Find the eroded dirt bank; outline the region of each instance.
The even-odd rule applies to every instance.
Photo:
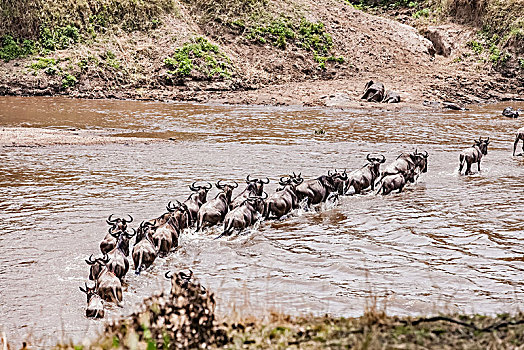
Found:
[[[175,12],[162,15],[151,30],[129,32],[115,27],[63,49],[30,56],[0,64],[0,95],[66,95],[85,98],[119,98],[192,101],[240,104],[297,105],[398,109],[405,107],[422,109],[424,101],[450,101],[461,104],[520,99],[524,96],[522,71],[504,76],[473,54],[468,44],[475,36],[477,28],[452,24],[444,33],[453,44],[447,56],[436,54],[435,44],[424,37],[415,29],[394,20],[365,13],[342,1],[324,1],[298,0],[285,3],[266,1],[245,14],[215,13],[197,1],[177,2]],[[399,92],[402,102],[395,106],[362,103],[360,99],[364,85],[370,79],[383,82],[387,89]],[[204,37],[199,56],[191,48]],[[208,44],[215,45],[208,56],[205,50]],[[184,70],[188,61],[193,70]],[[180,58],[184,51],[189,56]]]

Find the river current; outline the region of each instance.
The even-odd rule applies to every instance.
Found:
[[[98,244],[108,230],[105,220],[110,214],[134,216],[130,228],[163,213],[169,200],[184,200],[190,193],[188,186],[194,181],[236,180],[242,188],[247,174],[271,179],[265,190],[272,194],[280,177],[294,171],[310,179],[336,169],[354,170],[366,164],[366,154],[385,155],[388,164],[402,152],[428,151],[428,171],[402,193],[384,197],[370,194],[342,197],[338,203],[307,212],[300,210],[281,220],[262,221],[253,228],[226,239],[214,240],[220,228],[201,234],[184,232],[178,251],[156,261],[154,267],[138,276],[129,272],[122,307],[108,306],[108,318],[129,314],[146,297],[169,285],[164,272],[191,269],[202,284],[217,294],[219,314],[264,315],[273,310],[294,315],[360,316],[372,294],[390,315],[424,315],[446,312],[494,314],[522,310],[524,257],[523,236],[524,192],[524,157],[511,157],[515,132],[524,122],[500,116],[505,105],[480,106],[468,111],[422,111],[380,112],[327,108],[226,106],[127,101],[0,97],[0,127],[15,126],[66,129],[75,128],[101,130],[122,137],[174,138],[171,142],[119,145],[24,147],[3,147],[0,152],[0,324],[10,341],[28,340],[43,347],[63,338],[77,340],[96,334],[104,322],[85,319],[85,295],[77,289],[87,281],[88,267],[84,260],[92,253],[99,254]],[[458,176],[458,154],[471,145],[479,136],[491,138],[488,153],[482,160],[481,171],[469,176]],[[214,187],[207,198],[213,198],[217,191]]]

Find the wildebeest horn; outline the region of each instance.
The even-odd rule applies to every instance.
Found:
[[[383,163],[387,160],[386,159],[384,155],[381,155],[382,159],[381,158],[380,163]]]
[[[203,186],[204,189],[209,190],[212,188],[212,184],[208,182],[206,183],[210,186]]]
[[[371,157],[370,158],[371,154],[368,154],[366,158],[368,162],[372,162],[372,158]]]
[[[133,234],[128,234],[130,233],[125,232],[126,237],[129,239],[136,235],[137,232],[136,231],[134,228],[132,228],[133,232]]]
[[[287,185],[290,181],[290,179],[288,179],[284,181],[285,177],[281,177],[279,181],[279,184],[283,186]]]
[[[129,220],[122,219],[123,223],[129,223],[133,222],[133,220],[132,216],[128,214],[127,216],[129,217]]]
[[[111,219],[111,218],[113,214],[111,214],[106,221],[109,225],[111,225],[119,219]]]
[[[177,274],[180,276],[180,278],[188,281],[192,278],[193,274],[193,271],[191,270],[189,270],[189,274],[187,274],[183,272],[182,271]]]
[[[270,181],[268,177],[266,177],[266,181],[262,180],[259,181],[264,184],[268,184]]]
[[[264,200],[268,198],[268,193],[264,191],[263,192],[261,198],[262,199]]]
[[[93,256],[93,254],[91,254],[89,258],[90,259],[87,259],[85,260],[87,264],[92,265],[97,262],[95,261],[97,260],[92,260]]]
[[[194,183],[190,185],[189,188],[191,191],[195,191],[195,192],[199,190],[200,188],[200,186],[197,187],[195,186],[196,182],[197,181],[193,182]]]
[[[487,140],[484,141],[487,143],[489,143],[490,137],[488,137]]]
[[[250,179],[250,175],[248,174],[246,178],[246,183],[254,182],[258,180],[259,179],[254,178],[256,179]]]
[[[429,155],[427,151],[424,151],[424,158],[428,158]]]
[[[104,253],[104,256],[101,258],[96,259],[96,261],[100,261],[99,260],[105,264],[107,264],[108,263],[110,259],[107,253]]]
[[[333,176],[333,173],[332,175],[331,170],[328,170],[328,176]]]
[[[293,177],[297,177],[298,176],[294,173],[296,172],[293,172]]]
[[[176,210],[177,208],[176,206],[172,205],[172,203],[170,200],[168,204],[166,207],[167,211],[171,213],[172,212]]]
[[[233,185],[235,186],[231,185],[232,188],[237,188],[238,187],[238,183],[237,182],[233,180],[233,181],[235,185]]]
[[[165,274],[165,276],[167,279],[171,279],[173,278],[173,274],[172,276],[171,271],[167,271]]]
[[[84,289],[81,287],[79,287],[80,290],[85,293],[88,294],[88,289],[86,281],[85,283],[85,289]]]
[[[218,189],[223,189],[224,187],[223,183],[222,185],[221,182],[223,180],[220,180],[215,184]]]

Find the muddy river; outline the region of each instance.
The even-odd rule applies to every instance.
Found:
[[[87,280],[88,267],[84,259],[99,251],[98,244],[107,231],[106,217],[130,214],[136,219],[130,226],[163,213],[167,201],[187,198],[192,181],[244,180],[246,175],[269,177],[268,193],[273,193],[279,176],[295,171],[310,179],[335,168],[352,170],[364,165],[367,153],[384,154],[389,162],[402,151],[425,150],[429,153],[428,172],[402,193],[383,197],[372,194],[343,197],[337,205],[310,212],[299,211],[280,221],[263,221],[253,229],[227,239],[213,240],[219,230],[204,234],[184,233],[179,251],[156,261],[155,266],[139,276],[129,273],[122,307],[109,307],[109,318],[130,313],[143,298],[170,284],[163,276],[166,271],[191,268],[200,281],[219,296],[218,310],[221,314],[262,315],[274,310],[295,315],[327,313],[340,316],[360,316],[371,293],[390,314],[411,315],[457,312],[495,314],[523,309],[524,262],[523,229],[524,197],[524,159],[511,156],[515,132],[524,122],[500,116],[504,105],[491,105],[464,112],[375,112],[352,110],[291,107],[242,107],[125,101],[88,101],[59,98],[0,98],[0,103],[0,126],[12,126],[101,130],[125,137],[174,138],[172,142],[120,145],[24,147],[4,147],[0,151],[0,328],[17,344],[26,339],[42,347],[64,338],[78,340],[96,333],[103,323],[85,319],[85,295],[77,289]],[[492,138],[488,154],[482,161],[482,172],[467,177],[458,175],[458,153],[480,136]],[[326,134],[314,134],[321,128]]]

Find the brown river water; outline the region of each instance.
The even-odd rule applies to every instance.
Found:
[[[192,269],[199,280],[217,294],[219,314],[263,315],[272,310],[298,315],[360,316],[371,293],[386,305],[389,315],[423,315],[447,312],[495,314],[523,309],[524,264],[523,227],[524,201],[524,158],[511,156],[514,134],[524,121],[500,116],[506,105],[524,108],[521,102],[477,107],[470,111],[424,112],[416,111],[388,112],[292,107],[223,106],[127,101],[0,97],[0,126],[44,127],[54,129],[76,128],[107,131],[113,135],[176,139],[170,143],[2,148],[0,152],[0,327],[15,344],[27,339],[43,348],[63,338],[77,340],[96,334],[104,322],[85,319],[85,295],[77,289],[87,280],[88,266],[84,261],[90,254],[99,252],[98,244],[108,230],[105,220],[110,214],[134,216],[133,226],[163,213],[167,201],[187,198],[192,181],[236,180],[242,184],[247,174],[272,179],[266,190],[272,194],[279,177],[295,170],[307,178],[317,177],[334,168],[352,170],[364,165],[367,153],[385,154],[388,163],[402,151],[425,150],[429,153],[428,171],[402,193],[383,197],[370,194],[342,197],[338,203],[307,212],[300,210],[279,221],[264,221],[249,230],[225,239],[214,240],[220,229],[203,234],[185,232],[178,251],[156,261],[154,267],[138,276],[129,272],[122,307],[109,306],[108,318],[131,313],[143,298],[170,284],[163,276],[167,270]],[[481,172],[467,177],[458,175],[458,153],[480,136],[492,138],[488,153],[483,160]],[[324,128],[325,135],[315,135],[314,130]]]

